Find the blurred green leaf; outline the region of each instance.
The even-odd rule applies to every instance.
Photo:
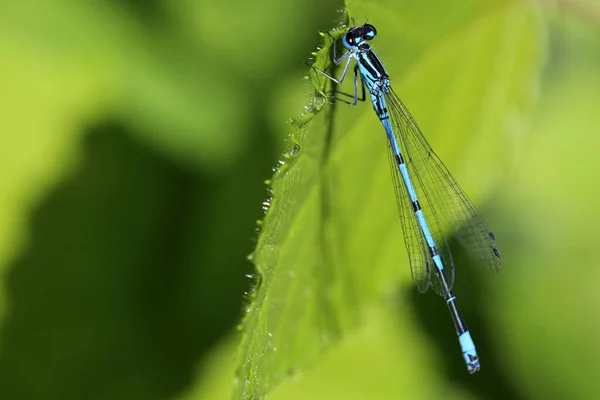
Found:
[[[307,114],[296,122],[292,138],[297,147],[285,158],[272,180],[273,198],[266,203],[268,209],[254,256],[258,283],[244,321],[236,398],[262,398],[279,382],[303,372],[306,366],[315,364],[329,347],[360,324],[372,307],[389,307],[385,300],[399,288],[412,286],[393,193],[386,153],[386,138],[369,103],[354,107],[324,104],[318,95]],[[367,20],[377,27],[379,35],[373,44],[386,66],[396,91],[408,106],[432,144],[476,203],[492,194],[507,161],[505,154],[514,144],[514,138],[523,132],[523,121],[531,111],[543,58],[544,31],[538,9],[532,2],[508,1],[472,1],[450,6],[441,13],[439,3],[431,1],[400,5],[390,1],[356,1],[349,3],[349,16],[358,24]],[[418,347],[410,346],[404,354],[405,374],[417,373],[410,367],[420,356]],[[330,63],[331,49],[328,43],[316,56],[316,67],[326,69]],[[318,86],[327,81],[311,73],[311,81]]]
[[[258,40],[243,48],[261,56],[248,64],[237,58],[233,42],[213,34],[204,17],[240,47],[240,30],[231,28],[232,17],[247,18],[249,8],[232,10],[234,4],[210,3],[211,14],[185,9],[189,4],[202,8],[206,2],[127,1],[75,2],[25,0],[0,3],[0,269],[3,279],[0,294],[0,398],[57,398],[166,399],[191,384],[189,370],[219,338],[236,327],[250,263],[245,258],[254,244],[255,221],[261,211],[254,206],[264,196],[262,183],[273,162],[272,132],[265,117],[274,84],[293,72],[281,54],[290,41],[299,46],[285,53],[288,60],[302,57],[315,20],[329,19],[323,1],[298,2],[295,7],[305,12],[303,19],[275,10],[273,0],[251,5],[255,16],[272,23],[279,36],[286,38],[277,49],[263,23],[247,28]],[[258,59],[262,75],[252,69]]]
[[[600,298],[596,285],[600,279],[595,242],[600,218],[597,205],[600,192],[598,177],[600,162],[597,149],[600,145],[597,124],[589,119],[595,117],[600,102],[599,47],[577,49],[575,43],[598,42],[600,25],[593,26],[594,34],[589,36],[580,30],[593,28],[579,19],[561,18],[560,25],[568,24],[563,44],[567,57],[560,57],[556,62],[554,74],[560,71],[560,78],[546,81],[545,93],[533,118],[532,134],[526,142],[519,167],[510,183],[512,187],[510,201],[516,211],[513,224],[514,231],[523,238],[506,255],[514,270],[504,283],[511,289],[500,294],[495,314],[502,322],[503,330],[497,334],[498,343],[507,349],[505,365],[514,365],[517,377],[531,398],[593,398],[600,390],[600,381],[596,379],[600,358],[600,348],[597,344],[600,336]]]

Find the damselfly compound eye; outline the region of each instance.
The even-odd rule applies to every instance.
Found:
[[[348,48],[355,46],[356,42],[355,41],[355,29],[352,29],[344,35],[344,45]]]

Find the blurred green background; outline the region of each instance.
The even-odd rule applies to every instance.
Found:
[[[294,128],[285,121],[298,115],[314,96],[314,89],[302,77],[309,71],[304,62],[323,40],[316,32],[331,29],[341,18],[342,1],[140,1],[26,1],[0,3],[0,340],[0,399],[231,399],[238,361],[239,325],[255,275],[248,258],[258,239],[256,220],[265,217],[260,204],[270,196],[266,186]],[[494,175],[474,197],[496,230],[506,269],[470,297],[467,286],[457,288],[465,316],[475,321],[483,371],[471,377],[465,372],[444,303],[434,294],[420,295],[407,285],[394,318],[388,308],[372,305],[363,322],[336,346],[322,352],[320,361],[288,371],[287,379],[278,379],[270,399],[439,398],[588,399],[600,394],[600,296],[595,284],[600,281],[595,235],[600,217],[594,210],[600,190],[596,112],[600,104],[600,4],[583,0],[525,2],[539,14],[539,63],[527,80],[515,86],[532,99],[528,114],[503,119],[505,136],[492,138],[503,146],[480,155],[484,171]],[[402,59],[391,35],[385,40],[386,15],[408,15],[414,24],[398,34],[424,46],[435,45],[436,20],[453,21],[502,5],[468,0],[454,3],[362,1],[380,35],[377,51]],[[432,140],[443,159],[460,166],[459,141]],[[435,119],[417,98],[405,101],[430,135]],[[466,86],[462,97],[484,106],[503,93],[484,95]],[[473,170],[461,165],[458,181]],[[434,86],[422,90],[435,97]],[[404,82],[410,99],[410,79]],[[431,65],[439,71],[450,65]],[[483,17],[477,24],[494,23]],[[477,62],[476,52],[466,62]]]

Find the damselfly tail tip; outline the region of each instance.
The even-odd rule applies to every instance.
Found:
[[[469,357],[469,359],[467,362],[467,368],[469,373],[472,374],[480,370],[480,364],[477,355],[466,355],[465,353],[465,358]]]
[[[468,330],[459,336],[459,340],[462,350],[463,354],[469,373],[472,374],[476,372],[480,369],[480,365],[475,346]]]

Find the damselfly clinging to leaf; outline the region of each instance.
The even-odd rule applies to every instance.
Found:
[[[365,85],[370,95],[373,107],[383,126],[388,137],[390,161],[400,216],[413,279],[419,291],[424,292],[430,287],[446,300],[457,332],[463,355],[470,373],[476,372],[480,366],[474,343],[459,310],[452,288],[454,281],[454,263],[447,239],[452,234],[488,268],[495,271],[501,271],[501,259],[494,235],[476,209],[428,143],[411,115],[390,86],[390,79],[380,60],[367,42],[376,37],[376,29],[369,24],[350,28],[343,36],[343,43],[348,51],[337,59],[335,40],[330,34],[333,44],[333,60],[336,65],[346,61],[341,77],[337,79],[319,69],[313,68],[340,85],[348,73],[351,61],[355,59],[354,72],[354,90],[353,101],[343,101],[352,105],[365,100]],[[359,79],[362,94],[359,99]]]

